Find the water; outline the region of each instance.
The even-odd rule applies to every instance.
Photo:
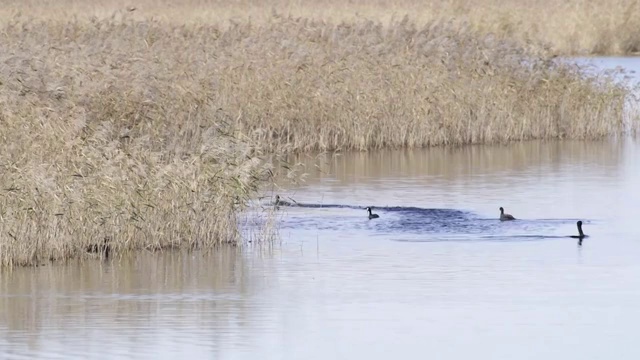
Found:
[[[597,73],[599,70],[612,71],[617,71],[622,70],[622,73],[615,73],[615,79],[622,82],[625,82],[633,87],[640,84],[640,59],[637,57],[581,57],[577,58],[571,58],[570,60],[582,66],[584,70],[594,69]]]
[[[636,225],[640,216],[640,142],[622,138],[618,141],[585,142],[577,141],[530,142],[501,146],[478,146],[408,151],[385,151],[321,158],[321,167],[309,166],[306,184],[281,194],[303,206],[280,208],[280,242],[208,252],[146,253],[105,262],[96,260],[33,268],[22,268],[0,274],[0,359],[101,359],[124,358],[174,359],[183,357],[217,359],[383,359],[391,356],[408,359],[567,359],[637,358],[636,331],[640,317],[640,230]],[[589,237],[579,246],[571,236],[580,218]],[[500,205],[519,219],[513,222],[497,221]],[[368,221],[365,206],[371,206],[381,218]]]

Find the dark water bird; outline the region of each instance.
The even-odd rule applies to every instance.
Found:
[[[502,207],[499,208],[500,212],[500,221],[504,221],[515,220],[515,219],[512,215],[504,213],[504,208]]]
[[[366,208],[368,212],[368,218],[370,219],[379,218],[379,215],[377,214],[373,214],[372,211],[371,207],[368,207]]]
[[[584,234],[583,230],[582,229],[582,221],[577,221],[577,226],[579,235],[572,235],[569,237],[574,238],[579,239],[579,240],[578,244],[581,245],[583,239],[588,237],[588,235]]]
[[[101,254],[105,259],[109,258],[109,257],[111,250],[111,246],[109,243],[109,239],[105,236],[102,243],[98,243],[90,244],[86,249],[87,252],[92,253]]]
[[[276,199],[275,204],[277,206],[291,206],[291,203],[290,203],[286,201],[280,200],[280,196],[278,195],[276,195]]]

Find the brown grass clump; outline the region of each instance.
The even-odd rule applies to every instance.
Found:
[[[272,166],[261,159],[264,152],[383,148],[495,142],[541,138],[596,138],[622,132],[625,90],[604,79],[586,79],[576,67],[554,62],[546,50],[521,46],[455,23],[431,22],[421,27],[407,19],[386,24],[367,20],[336,22],[273,15],[261,22],[193,23],[147,19],[121,14],[111,18],[77,19],[15,17],[1,24],[0,67],[0,265],[8,266],[81,256],[88,251],[204,247],[238,240],[238,214],[272,174]]]
[[[83,256],[90,251],[121,251],[175,247],[201,248],[238,241],[237,214],[269,176],[270,166],[261,160],[261,148],[235,133],[228,123],[234,120],[221,110],[204,74],[188,74],[189,64],[182,68],[177,58],[190,56],[182,53],[166,58],[175,49],[167,48],[160,54],[148,50],[154,34],[148,33],[150,24],[121,24],[101,22],[86,28],[71,23],[60,27],[39,23],[22,23],[6,27],[4,35],[10,40],[0,46],[0,266],[39,264],[44,261]]]

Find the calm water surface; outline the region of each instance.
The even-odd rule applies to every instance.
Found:
[[[103,359],[120,358],[179,359],[386,359],[390,356],[403,359],[638,359],[637,331],[640,321],[640,143],[632,140],[597,142],[530,142],[504,146],[476,146],[459,148],[359,153],[318,159],[320,167],[309,166],[306,184],[280,194],[303,205],[280,209],[278,244],[252,244],[243,249],[227,248],[212,253],[166,252],[119,259],[20,269],[0,274],[0,359]],[[581,246],[567,235],[575,234],[577,219],[583,220],[588,237]],[[500,205],[520,220],[502,223],[497,220]],[[381,218],[368,221],[365,206],[372,206]]]

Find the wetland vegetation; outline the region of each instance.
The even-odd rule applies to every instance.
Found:
[[[324,3],[271,1],[257,5],[243,1],[233,3],[186,1],[180,5],[144,0],[128,7],[118,1],[92,2],[29,0],[0,10],[0,198],[0,266],[7,267],[89,256],[87,249],[103,243],[116,253],[139,249],[200,248],[241,241],[237,217],[281,169],[268,159],[293,152],[364,150],[505,142],[535,139],[598,139],[634,130],[638,122],[623,109],[629,90],[603,75],[587,76],[582,69],[557,55],[637,53],[637,24],[637,2],[619,1],[605,5],[572,2],[553,6],[508,1],[504,6],[489,0],[480,9],[465,1],[434,2],[420,12],[418,2],[400,1],[390,6],[366,1]],[[548,23],[535,25],[543,15]],[[577,31],[589,23],[588,31]]]

